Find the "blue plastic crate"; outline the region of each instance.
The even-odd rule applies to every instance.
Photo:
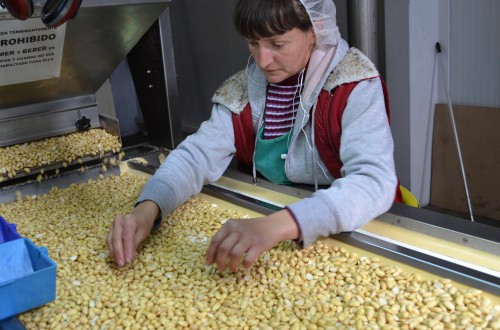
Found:
[[[22,323],[15,317],[11,317],[0,321],[0,330],[26,330],[26,329]]]
[[[2,320],[45,304],[55,299],[56,293],[56,263],[48,257],[48,253],[46,247],[38,247],[30,240],[26,238],[21,238],[0,244],[0,320]]]
[[[15,224],[11,224],[6,222],[3,217],[0,216],[0,244],[3,243],[13,240],[18,239],[23,237],[17,232]]]

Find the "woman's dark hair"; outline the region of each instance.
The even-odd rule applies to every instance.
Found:
[[[281,35],[295,28],[297,28],[303,31],[308,31],[313,27],[310,18],[302,4],[297,0],[239,0],[236,5],[234,17],[234,23],[237,31],[244,37],[250,39],[256,39],[260,37],[267,38],[276,35]]]

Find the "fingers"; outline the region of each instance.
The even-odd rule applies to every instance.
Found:
[[[224,225],[212,238],[208,248],[207,250],[206,259],[206,265],[211,265],[215,262],[219,246],[226,236],[227,234],[227,229]]]
[[[131,262],[136,252],[138,243],[135,238],[137,229],[137,219],[135,216],[117,215],[113,222],[111,230],[107,238],[106,243],[113,259],[117,265],[121,267]]]
[[[219,269],[222,273],[224,271],[229,258],[234,259],[238,258],[234,250],[234,246],[238,243],[239,236],[235,233],[231,233],[221,242],[217,250],[216,258],[215,259],[215,263],[217,263]],[[239,262],[239,257],[236,261],[236,269]],[[228,261],[231,262],[231,260]]]
[[[237,271],[238,266],[243,255],[247,251],[248,247],[244,240],[240,240],[240,236],[236,233],[227,233],[226,231],[220,230],[213,238],[208,249],[206,261],[207,265],[211,265],[215,262],[222,273],[227,267],[233,272]]]
[[[216,263],[220,271],[223,272],[228,267],[233,272],[237,271],[239,265],[244,255],[252,245],[252,239],[250,239],[243,234],[246,231],[241,227],[243,222],[235,222],[234,220],[230,220],[214,235],[207,251],[206,264],[209,265]],[[256,259],[258,255],[254,258]]]
[[[126,264],[130,264],[135,255],[137,249],[138,243],[135,238],[137,229],[137,217],[133,215],[133,220],[129,219],[129,221],[124,221],[123,225],[122,240],[123,248],[123,252]]]
[[[124,258],[122,240],[123,226],[122,228],[123,215],[118,215],[115,219],[113,223],[111,231],[109,240],[112,247],[111,251],[112,249],[112,255],[114,260],[120,267],[124,265]]]
[[[243,261],[243,267],[247,269],[251,267],[252,265],[257,259],[262,252],[264,252],[263,250],[256,248],[251,248],[247,253]]]
[[[235,244],[229,253],[228,267],[232,272],[236,272],[243,256],[247,251],[250,245],[246,243],[246,240],[241,240]]]

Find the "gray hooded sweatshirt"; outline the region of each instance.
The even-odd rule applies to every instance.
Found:
[[[371,62],[356,49],[349,49],[347,43],[341,39],[336,22],[336,8],[331,0],[300,0],[311,20],[316,38],[316,44],[310,57],[299,107],[285,162],[285,173],[290,181],[297,183],[328,185],[327,189],[317,190],[312,196],[287,206],[297,222],[300,230],[303,245],[308,246],[320,237],[356,229],[389,209],[394,200],[397,182],[394,168],[393,151],[393,142],[386,113],[383,90],[377,71]],[[146,185],[138,201],[151,200],[159,206],[164,217],[181,204],[199,193],[203,185],[216,181],[221,177],[236,152],[232,113],[240,113],[249,101],[252,108],[253,125],[256,133],[263,123],[267,81],[256,64],[230,77],[216,92],[212,99],[214,104],[211,117],[203,123],[197,132],[187,138],[173,151]],[[314,143],[314,115],[317,98],[322,88],[328,91],[344,83],[360,81],[350,95],[343,113],[341,125],[342,129],[339,154],[343,165],[340,179],[333,178],[320,158]]]
[[[299,225],[303,246],[307,247],[319,238],[342,232],[355,230],[389,209],[394,201],[397,182],[394,166],[392,137],[386,112],[381,82],[374,66],[365,56],[355,49],[349,49],[346,42],[340,38],[333,56],[308,97],[301,102],[285,162],[285,171],[290,181],[298,183],[328,185],[328,189],[320,189],[310,196],[287,206]],[[204,185],[218,180],[227,168],[235,153],[235,140],[231,115],[242,111],[248,101],[251,105],[255,132],[262,126],[266,94],[266,79],[256,64],[232,76],[218,89],[212,99],[214,104],[210,118],[201,125],[198,131],[185,139],[176,149],[171,152],[156,173],[147,183],[138,201],[151,200],[160,207],[162,215],[167,215],[191,197],[197,195]],[[313,143],[314,138],[310,128],[317,97],[322,88],[329,90],[338,85],[352,81],[360,81],[351,93],[342,117],[342,133],[339,153],[343,166],[341,170],[342,178],[334,179],[321,160]]]

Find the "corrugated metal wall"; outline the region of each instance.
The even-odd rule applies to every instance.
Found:
[[[211,98],[216,88],[232,74],[245,67],[249,54],[244,40],[238,36],[233,27],[232,19],[235,1],[231,0],[208,1],[204,0],[173,0],[171,7],[172,28],[179,97],[183,130],[190,132],[196,131],[202,121],[209,117],[212,107]]]

